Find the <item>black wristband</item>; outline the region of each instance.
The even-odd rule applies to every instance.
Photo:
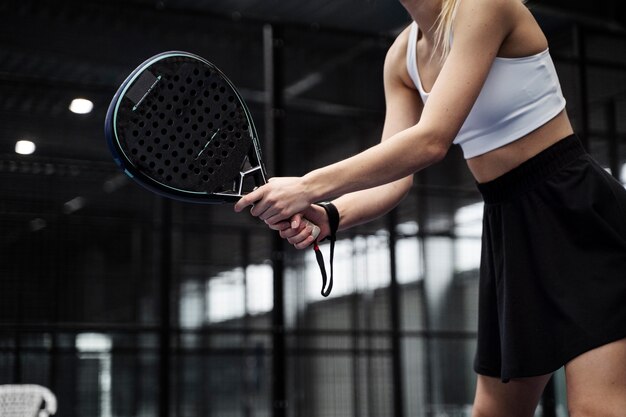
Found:
[[[326,212],[328,217],[330,233],[326,238],[330,240],[330,276],[327,287],[327,276],[324,264],[323,256],[316,242],[314,246],[316,254],[316,258],[322,275],[323,283],[321,292],[322,296],[327,297],[331,292],[333,284],[333,268],[334,248],[336,239],[336,235],[340,220],[339,213],[335,205],[330,202],[321,202],[316,204],[323,208]]]
[[[336,240],[336,235],[338,228],[340,220],[339,212],[335,205],[331,202],[321,202],[316,204],[321,207],[324,208],[327,214],[329,222],[330,233],[328,237],[326,237],[330,240]]]

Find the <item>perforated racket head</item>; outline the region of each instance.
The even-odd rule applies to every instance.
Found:
[[[186,52],[172,51],[157,55],[149,59],[132,72],[116,93],[108,109],[105,125],[105,136],[115,160],[129,176],[147,188],[164,196],[185,201],[208,203],[233,202],[256,187],[265,183],[267,178],[263,165],[256,131],[249,110],[235,87],[216,66],[200,57]]]

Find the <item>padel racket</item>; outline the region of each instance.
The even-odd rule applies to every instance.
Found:
[[[212,63],[196,55],[179,51],[169,51],[149,58],[130,74],[117,91],[108,109],[105,122],[105,136],[114,160],[128,176],[149,190],[167,198],[196,203],[233,203],[268,180],[262,159],[258,137],[251,115],[243,99],[231,81]],[[319,248],[314,244],[323,279],[322,295],[327,296],[332,288],[332,271],[328,284]]]

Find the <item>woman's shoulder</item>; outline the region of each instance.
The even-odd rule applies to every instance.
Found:
[[[523,0],[458,0],[458,4],[455,16],[454,23],[455,29],[462,29],[464,25],[457,25],[464,22],[479,21],[486,18],[502,24],[512,24],[519,15],[520,11],[526,9]]]
[[[388,50],[385,59],[384,67],[386,76],[392,76],[399,77],[404,84],[411,85],[410,80],[406,66],[407,53],[412,22],[410,23],[398,34]]]
[[[464,50],[470,51],[475,49],[480,50],[483,46],[482,42],[496,40],[503,42],[511,35],[524,19],[523,12],[528,10],[521,0],[459,0],[450,31],[454,38],[452,45],[462,43]]]
[[[494,36],[502,35],[502,43],[498,52],[498,56],[509,57],[521,57],[534,54],[546,49],[547,41],[540,27],[532,14],[522,0],[460,0],[459,6],[453,29],[456,38],[464,31],[479,31],[492,32]]]
[[[458,4],[457,8],[459,11],[465,9],[471,10],[475,13],[494,11],[494,10],[500,12],[508,10],[514,10],[521,6],[522,7],[526,7],[523,0],[458,0]]]
[[[385,61],[385,65],[394,65],[402,62],[406,62],[406,59],[410,41],[410,37],[412,33],[412,26],[416,24],[412,21],[404,27],[396,37],[388,49]]]
[[[388,55],[391,54],[400,54],[405,55],[408,46],[409,38],[411,31],[411,26],[415,23],[411,22],[403,29],[400,32],[396,37],[390,47],[388,51]]]

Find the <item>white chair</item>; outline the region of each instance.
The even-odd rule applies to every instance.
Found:
[[[55,395],[48,389],[42,386],[31,384],[24,384],[22,385],[0,385],[0,417],[47,417],[56,413],[57,409],[57,401]]]

